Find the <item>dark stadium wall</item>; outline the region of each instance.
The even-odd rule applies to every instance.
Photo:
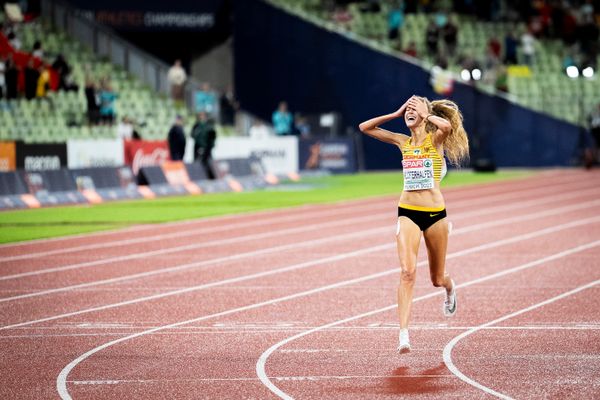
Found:
[[[279,101],[286,100],[292,112],[313,113],[337,111],[342,115],[344,125],[355,129],[360,122],[368,118],[396,110],[410,95],[419,94],[433,99],[439,97],[429,84],[429,73],[420,67],[386,54],[372,50],[342,35],[328,31],[259,0],[234,1],[234,71],[236,92],[243,108],[269,121]],[[458,103],[465,116],[465,125],[472,142],[471,160],[490,159],[499,167],[571,165],[578,149],[579,129],[575,126],[513,104],[505,99],[481,93],[470,86],[456,83],[450,98]],[[401,166],[398,151],[392,146],[364,137],[364,164],[366,169],[395,169]],[[400,120],[389,124],[389,129],[405,132],[406,128]]]

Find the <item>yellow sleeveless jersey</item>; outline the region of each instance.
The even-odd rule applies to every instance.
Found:
[[[403,158],[404,190],[410,191],[413,190],[424,190],[434,188],[434,182],[440,182],[446,174],[446,164],[444,159],[438,152],[432,142],[431,134],[427,134],[426,138],[420,146],[416,146],[412,144],[412,138],[406,141],[401,149]]]

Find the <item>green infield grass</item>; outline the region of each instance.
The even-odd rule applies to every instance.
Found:
[[[402,187],[402,172],[386,172],[384,173],[366,173],[350,175],[334,175],[302,179],[300,182],[283,184],[263,190],[239,193],[226,193],[172,197],[149,200],[121,201],[94,205],[59,207],[0,212],[0,243],[4,243],[121,228],[136,224],[149,224],[255,211],[308,204],[323,203],[385,195],[399,194]],[[443,182],[443,187],[483,183],[501,180],[521,178],[529,175],[534,172],[521,170],[512,170],[493,173],[476,173],[469,171],[451,171]]]

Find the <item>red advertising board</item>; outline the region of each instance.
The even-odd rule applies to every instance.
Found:
[[[147,141],[133,140],[124,142],[124,160],[126,164],[131,166],[133,173],[137,175],[140,168],[148,166],[158,166],[162,164],[166,161],[170,160],[168,145],[165,140],[159,141]]]

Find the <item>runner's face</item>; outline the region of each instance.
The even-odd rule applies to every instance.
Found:
[[[421,123],[422,119],[413,107],[407,107],[406,111],[404,115],[405,122],[408,128],[411,129],[418,126]]]

